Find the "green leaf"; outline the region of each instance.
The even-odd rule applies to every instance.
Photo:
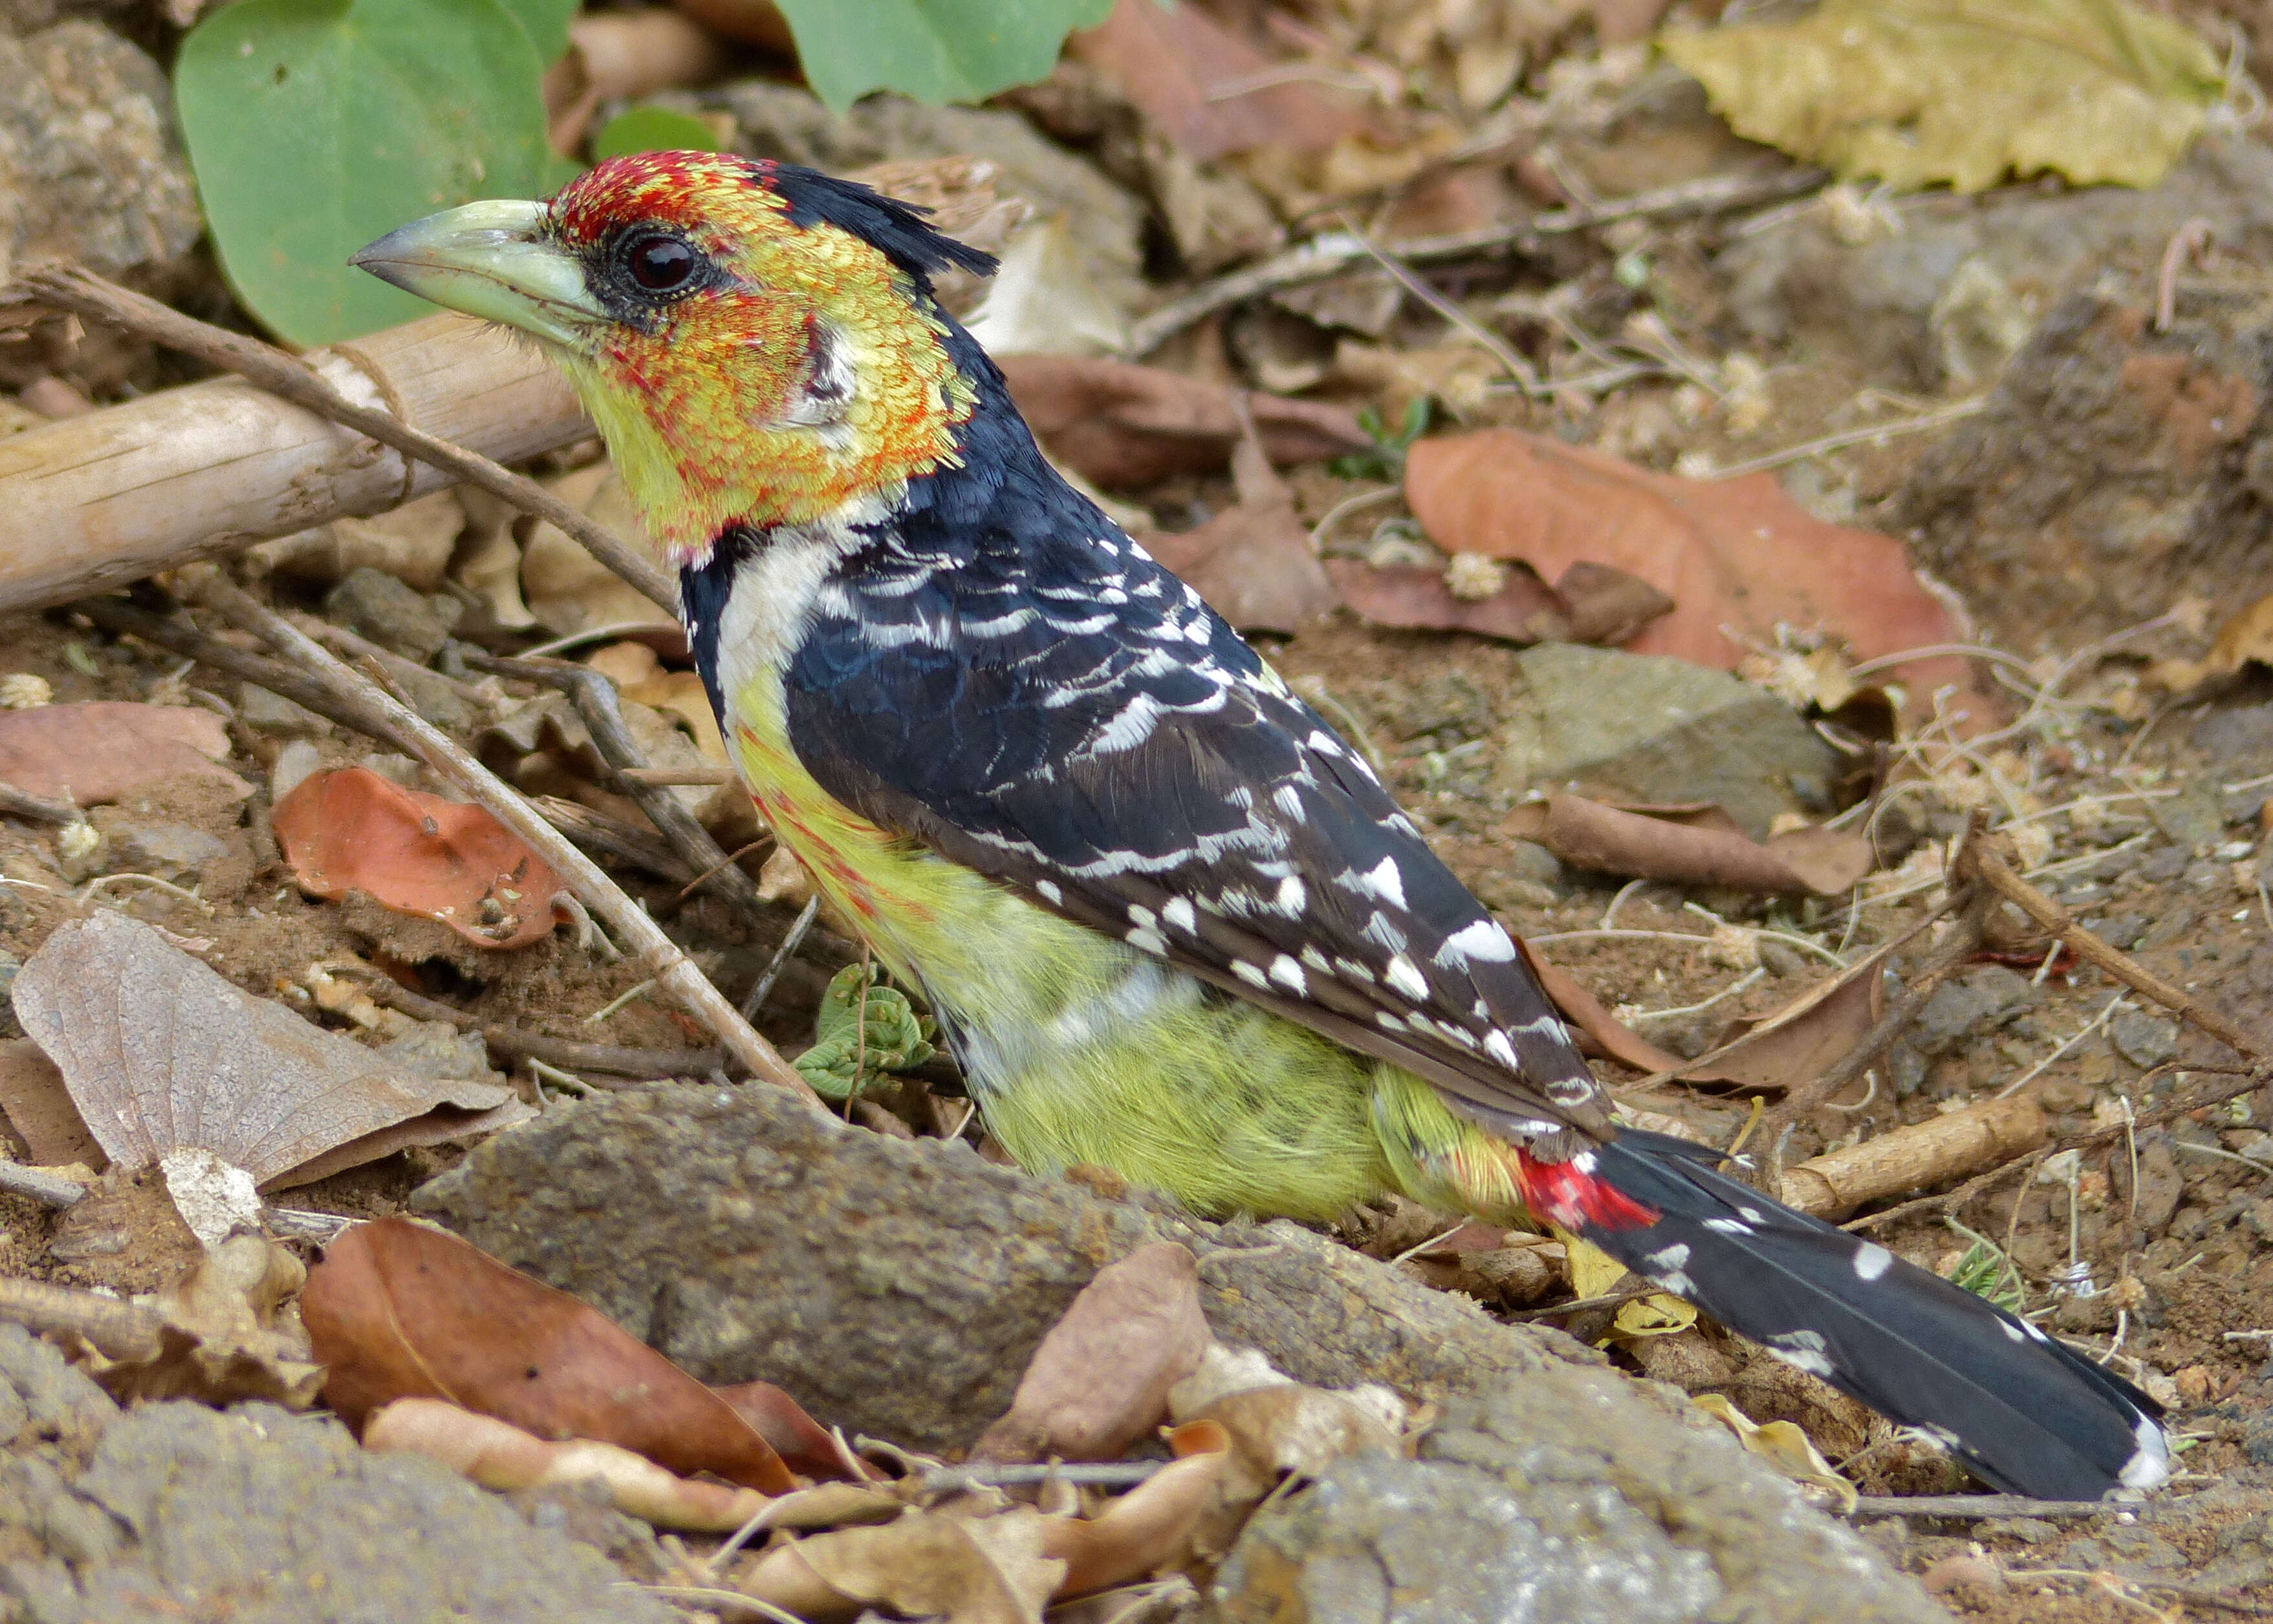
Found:
[[[934,1055],[932,1022],[914,1010],[904,995],[893,987],[874,984],[881,969],[873,965],[856,963],[845,966],[831,980],[816,1011],[816,1044],[792,1061],[795,1067],[823,1098],[847,1100],[888,1074],[922,1065]]]
[[[1068,33],[1103,22],[1114,0],[778,0],[794,37],[807,83],[825,103],[839,113],[871,89],[891,90],[928,103],[980,101],[1003,89],[1047,77]]]
[[[176,88],[191,158],[223,270],[245,305],[280,336],[302,346],[347,339],[432,312],[431,306],[344,264],[348,255],[398,224],[476,198],[541,196],[553,171],[538,86],[544,66],[524,26],[497,0],[246,0],[211,14],[182,42]]]
[[[505,9],[522,25],[543,63],[550,64],[562,56],[568,47],[568,26],[580,9],[581,0],[500,0]]]
[[[1945,182],[1964,193],[2050,169],[2079,184],[2111,182],[2142,187],[2156,184],[2185,151],[2226,88],[2220,56],[2184,25],[2117,0],[1829,0],[1791,23],[1745,25],[1659,36],[1665,55],[1704,83],[1714,106],[1739,133],[1835,169],[1843,178],[1876,177],[1908,189]]]
[[[717,150],[721,145],[716,131],[704,119],[656,106],[632,108],[611,119],[590,140],[591,155],[595,162],[639,153],[677,150]]]

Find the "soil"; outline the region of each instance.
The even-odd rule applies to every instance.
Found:
[[[2022,854],[2045,886],[2149,969],[2260,1032],[2273,1031],[2273,903],[2266,891],[2273,685],[2262,670],[2197,691],[2157,688],[2156,662],[2201,655],[2224,616],[2273,584],[2273,266],[2232,250],[2176,280],[2174,326],[2154,329],[2159,243],[2112,252],[2082,285],[2044,289],[2030,335],[1971,419],[1798,459],[1782,471],[1787,491],[1819,516],[1896,533],[1969,610],[1974,646],[2005,655],[2007,719],[1955,751],[1891,754],[1884,778],[1845,820],[1872,834],[1887,869],[1950,838],[1984,802],[2040,833]],[[2096,1519],[1872,1519],[1869,1537],[1967,1619],[2060,1624],[2273,1612],[2273,1087],[2082,1157],[2069,1180],[1998,1183],[1970,1201],[1875,1231],[1920,1265],[1948,1272],[1979,1237],[2011,1261],[2029,1311],[2169,1403],[2181,1470],[2164,1499]],[[0,951],[26,960],[59,924],[103,905],[162,926],[244,991],[314,1012],[311,970],[352,956],[476,1020],[581,1042],[680,1049],[705,1036],[639,989],[639,969],[578,947],[568,931],[515,952],[487,952],[367,901],[318,902],[294,886],[266,827],[276,743],[245,725],[237,685],[57,611],[0,619],[0,672],[43,677],[58,702],[122,699],[212,709],[229,718],[244,800],[196,777],[147,784],[92,819],[114,853],[129,826],[182,824],[221,842],[196,871],[146,874],[65,857],[52,827],[0,819]],[[1541,951],[1661,1046],[1697,1054],[1731,1022],[1769,1014],[1926,917],[1930,894],[1770,901],[1569,871],[1510,828],[1519,794],[1494,784],[1498,730],[1516,650],[1486,638],[1381,630],[1345,613],[1290,637],[1257,639],[1286,676],[1378,754],[1399,796],[1456,873]],[[1842,345],[1798,335],[1779,347],[1744,333],[1723,266],[1729,221],[1672,223],[1610,244],[1653,267],[1646,292],[1613,275],[1614,254],[1568,243],[1530,262],[1445,275],[1459,297],[1573,286],[1576,317],[1596,333],[1652,311],[1699,355],[1752,353],[1766,369],[1767,409],[1741,431],[1668,382],[1638,382],[1605,399],[1491,393],[1462,406],[1468,426],[1504,423],[1614,450],[1654,468],[1730,464],[1851,427],[1902,421],[1962,394],[1914,370],[1924,333],[1862,309]],[[2024,1086],[2044,1107],[2055,1143],[2170,1098],[2223,1058],[2217,1045],[2141,1001],[2108,1018],[2116,984],[2022,939],[1983,964],[2022,983],[1995,1017],[1901,1045],[1866,1090],[1800,1121],[1783,1153],[1789,1163]],[[171,1281],[196,1245],[145,1176],[113,1179],[66,1218],[0,1194],[0,1274],[137,1293]],[[1954,1490],[1946,1468],[1821,1388],[1767,1380],[1724,1339],[1694,1335],[1682,1347],[1613,1350],[1636,1373],[1733,1394],[1757,1418],[1795,1418],[1872,1493]],[[1633,116],[1584,168],[1605,191],[1627,192],[1757,153],[1695,134],[1688,107]],[[773,952],[717,904],[613,859],[610,872],[737,998]],[[462,1153],[448,1147],[409,1151],[285,1192],[283,1205],[353,1217],[389,1214]],[[1744,1095],[1663,1085],[1622,1097],[1725,1146],[1754,1110]],[[812,948],[766,1007],[761,1028],[790,1053],[805,1047],[830,959]],[[1187,529],[1234,500],[1227,479],[1183,479],[1135,496],[1172,528]],[[1289,475],[1308,524],[1380,484],[1308,468]],[[1439,1216],[1380,1211],[1344,1231],[1381,1257],[1402,1253]],[[1788,933],[1812,945],[1732,963],[1714,935],[1726,923]],[[1337,551],[1411,535],[1394,501],[1347,521]],[[371,743],[326,726],[315,741],[326,766],[371,760]],[[1184,343],[1192,370],[1237,373],[1217,330]],[[1416,349],[1449,341],[1433,318],[1410,314],[1389,341]],[[896,1122],[934,1132],[940,1119],[912,1089],[892,1103]],[[1900,982],[1932,948],[1924,936],[1889,967]],[[1474,1291],[1475,1280],[1419,1262],[1414,1273]],[[1387,389],[1365,400],[1395,422],[1404,402]],[[541,1106],[545,1085],[524,1069],[514,1085]],[[2263,5],[2224,8],[2262,30]],[[1602,1061],[1614,1089],[1639,1075]],[[266,581],[292,608],[315,601]]]

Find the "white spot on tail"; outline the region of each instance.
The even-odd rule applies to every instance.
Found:
[[[1874,1243],[1864,1242],[1857,1249],[1852,1260],[1852,1268],[1857,1276],[1865,1282],[1873,1282],[1884,1276],[1892,1266],[1894,1258],[1889,1250]]]
[[[1478,919],[1446,939],[1435,956],[1437,963],[1453,969],[1464,968],[1472,960],[1490,962],[1508,962],[1516,958],[1517,949],[1507,932],[1492,920]]]
[[[1338,882],[1352,890],[1387,902],[1401,910],[1407,909],[1401,872],[1393,856],[1384,856],[1374,868],[1362,873],[1353,868],[1339,877]]]

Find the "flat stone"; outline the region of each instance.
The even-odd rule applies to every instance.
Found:
[[[1948,1053],[1970,1037],[1992,1031],[2037,1003],[2039,994],[2025,977],[2003,966],[1988,965],[1941,983],[1929,996],[1908,1041],[1920,1054],[1932,1057]]]
[[[418,593],[395,577],[367,565],[350,571],[324,598],[326,615],[360,635],[422,665],[432,658],[447,638],[458,617],[443,610],[443,603],[456,608],[454,602]]]
[[[197,875],[208,864],[226,858],[232,854],[229,843],[211,833],[184,823],[168,821],[150,822],[108,819],[98,825],[112,846],[111,866],[115,869],[149,872],[169,879]]]
[[[37,260],[75,260],[109,275],[150,266],[161,282],[188,259],[204,228],[163,70],[146,52],[94,22],[73,19],[20,38],[0,33],[0,282]]]
[[[2109,1040],[2119,1056],[2142,1067],[2153,1067],[2171,1059],[2177,1053],[2179,1032],[2177,1022],[2136,1008],[2119,1011],[2109,1021]]]
[[[242,685],[238,704],[239,717],[249,730],[259,736],[281,738],[316,738],[331,731],[329,721],[289,699],[249,682]]]
[[[365,1624],[370,1620],[479,1619],[491,1624],[663,1624],[679,1615],[661,1601],[620,1586],[621,1575],[597,1552],[524,1521],[507,1502],[423,1457],[366,1454],[338,1421],[249,1403],[223,1413],[181,1401],[142,1406],[108,1426],[67,1502],[85,1509],[79,1534],[96,1547],[109,1530],[110,1548],[75,1557],[48,1523],[47,1545],[78,1566],[66,1595],[48,1570],[47,1614],[59,1624],[147,1624],[211,1616],[215,1598],[224,1597],[232,1624]]]
[[[1579,645],[1548,643],[1525,650],[1516,659],[1519,677],[1503,725],[1497,788],[1516,794],[1533,789],[1575,788],[1610,799],[1638,803],[1715,802],[1756,838],[1763,838],[1777,813],[1820,812],[1827,807],[1837,755],[1796,712],[1765,689],[1720,671],[1669,657],[1637,655]]]
[[[569,1104],[484,1144],[412,1200],[495,1256],[585,1298],[707,1382],[768,1379],[789,1389],[819,1420],[931,1451],[965,1447],[1003,1408],[1038,1340],[1097,1269],[1152,1239],[1176,1239],[1198,1254],[1204,1310],[1219,1338],[1262,1351],[1297,1380],[1340,1388],[1374,1381],[1445,1409],[1418,1463],[1347,1463],[1336,1494],[1379,1501],[1372,1519],[1320,1523],[1353,1560],[1332,1569],[1355,1583],[1383,1569],[1364,1538],[1405,1572],[1444,1579],[1440,1606],[1371,1614],[1462,1624],[1517,1617],[1928,1620],[1942,1616],[1917,1589],[1668,1389],[1629,1381],[1560,1332],[1495,1323],[1474,1306],[1290,1224],[1200,1224],[1150,1197],[1108,1200],[1081,1183],[1033,1179],[954,1147],[851,1131],[771,1088],[754,1086],[633,1089]],[[1503,1537],[1536,1560],[1537,1612],[1511,1614],[1505,1591],[1423,1566],[1432,1540],[1476,1566]],[[1271,1530],[1284,1570],[1306,1533]],[[1274,1560],[1268,1547],[1240,1545],[1250,1577]],[[1467,1505],[1455,1533],[1433,1514]]]

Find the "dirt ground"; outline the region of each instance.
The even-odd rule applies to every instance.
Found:
[[[1485,636],[1383,629],[1344,610],[1299,632],[1254,639],[1292,682],[1370,749],[1439,853],[1505,921],[1652,1042],[1689,1058],[1920,924],[1938,902],[1939,855],[1982,808],[2008,827],[2036,882],[2146,969],[2258,1033],[2273,1032],[2273,669],[2173,684],[2237,610],[2273,590],[2273,216],[2237,199],[2273,171],[2262,130],[2188,161],[2165,215],[2123,198],[2097,212],[2044,182],[1963,199],[1809,196],[1744,214],[1650,221],[1444,271],[1431,285],[1474,311],[1562,290],[1570,321],[1606,334],[1649,315],[1692,355],[1745,358],[1759,384],[1741,414],[1662,369],[1609,392],[1453,388],[1463,340],[1412,300],[1378,341],[1412,366],[1368,390],[1337,372],[1322,393],[1394,420],[1433,377],[1439,431],[1504,425],[1617,453],[1659,473],[1727,468],[1774,452],[1784,491],[1817,518],[1892,534],[1964,610],[1960,642],[1999,712],[1922,745],[1919,727],[1858,752],[1834,823],[1872,837],[1879,868],[1849,895],[1775,900],[1575,871],[1516,831],[1528,790],[1497,773],[1520,649]],[[1868,1537],[1969,1620],[2064,1623],[2273,1614],[2273,1087],[2090,1151],[2056,1176],[1993,1183],[1972,1200],[1873,1231],[1908,1258],[1946,1274],[1985,1247],[2027,1312],[2169,1406],[2179,1471],[2159,1500],[2094,1518],[1866,1516]],[[74,857],[52,826],[0,818],[0,949],[10,976],[64,922],[107,906],[160,926],[245,992],[314,1014],[326,965],[355,959],[465,1017],[570,1041],[675,1050],[708,1040],[630,966],[577,946],[569,931],[509,953],[478,950],[434,923],[302,893],[269,827],[270,782],[291,733],[252,720],[240,684],[59,610],[0,618],[0,678],[40,677],[58,704],[106,699],[202,708],[226,720],[243,798],[196,777],[146,784],[91,815],[100,850]],[[1795,1126],[1786,1164],[2025,1089],[2059,1144],[2167,1102],[2227,1056],[2164,1011],[2022,933],[1984,952],[1861,1087]],[[1718,1334],[1688,1334],[1679,1350],[1621,1342],[1612,1356],[1639,1374],[1732,1395],[1756,1419],[1796,1418],[1867,1494],[1956,1492],[1951,1470],[1819,1385],[1767,1374]],[[148,1176],[109,1182],[65,1216],[0,1194],[0,1275],[134,1294],[172,1281],[198,1247]],[[1639,93],[1567,161],[1586,185],[1611,197],[1773,161],[1707,114],[1693,86]],[[625,860],[603,861],[732,999],[753,985],[780,939]],[[1341,478],[1316,465],[1287,472],[1305,525],[1334,520],[1330,558],[1428,549],[1407,508],[1382,479]],[[2063,258],[1992,266],[1991,355],[1968,372],[1966,311],[1896,290],[1894,248],[1964,234],[1982,264],[2053,243]],[[281,1207],[357,1217],[391,1214],[464,1148],[413,1149],[271,1195]],[[1258,335],[1252,314],[1181,336],[1156,362],[1246,383],[1334,345],[1319,326]],[[816,1001],[844,948],[824,931],[793,960],[757,1024],[790,1054],[810,1044]],[[1743,1092],[1665,1083],[1620,1096],[1718,1145],[1735,1141],[1759,1103]],[[1178,532],[1234,505],[1229,477],[1189,475],[1120,496]],[[1414,1251],[1444,1215],[1383,1210],[1343,1231],[1378,1257]],[[491,745],[497,766],[618,817],[629,806],[591,785]],[[102,355],[74,379],[98,400],[157,377],[155,357]],[[304,729],[325,767],[375,761],[372,742],[326,722]],[[2206,258],[2170,260],[2173,224],[2224,199]],[[1422,1257],[1404,1267],[1512,1315],[1542,1306],[1495,1300],[1460,1270]],[[281,608],[317,610],[321,589],[248,569],[244,580]],[[962,1119],[908,1092],[887,1131],[925,1133]],[[1932,950],[1926,933],[1888,964],[1891,993]],[[541,1108],[560,1082],[522,1066],[510,1081]],[[1511,315],[1514,339],[1554,359],[1546,327]],[[373,1043],[410,1029],[319,1017]],[[187,830],[201,856],[169,860],[163,839]],[[434,786],[401,758],[376,764],[405,783]],[[508,677],[491,691],[508,705],[535,692]],[[2262,31],[2267,7],[2234,4],[2236,21]],[[1614,1089],[1640,1074],[1602,1061]]]

